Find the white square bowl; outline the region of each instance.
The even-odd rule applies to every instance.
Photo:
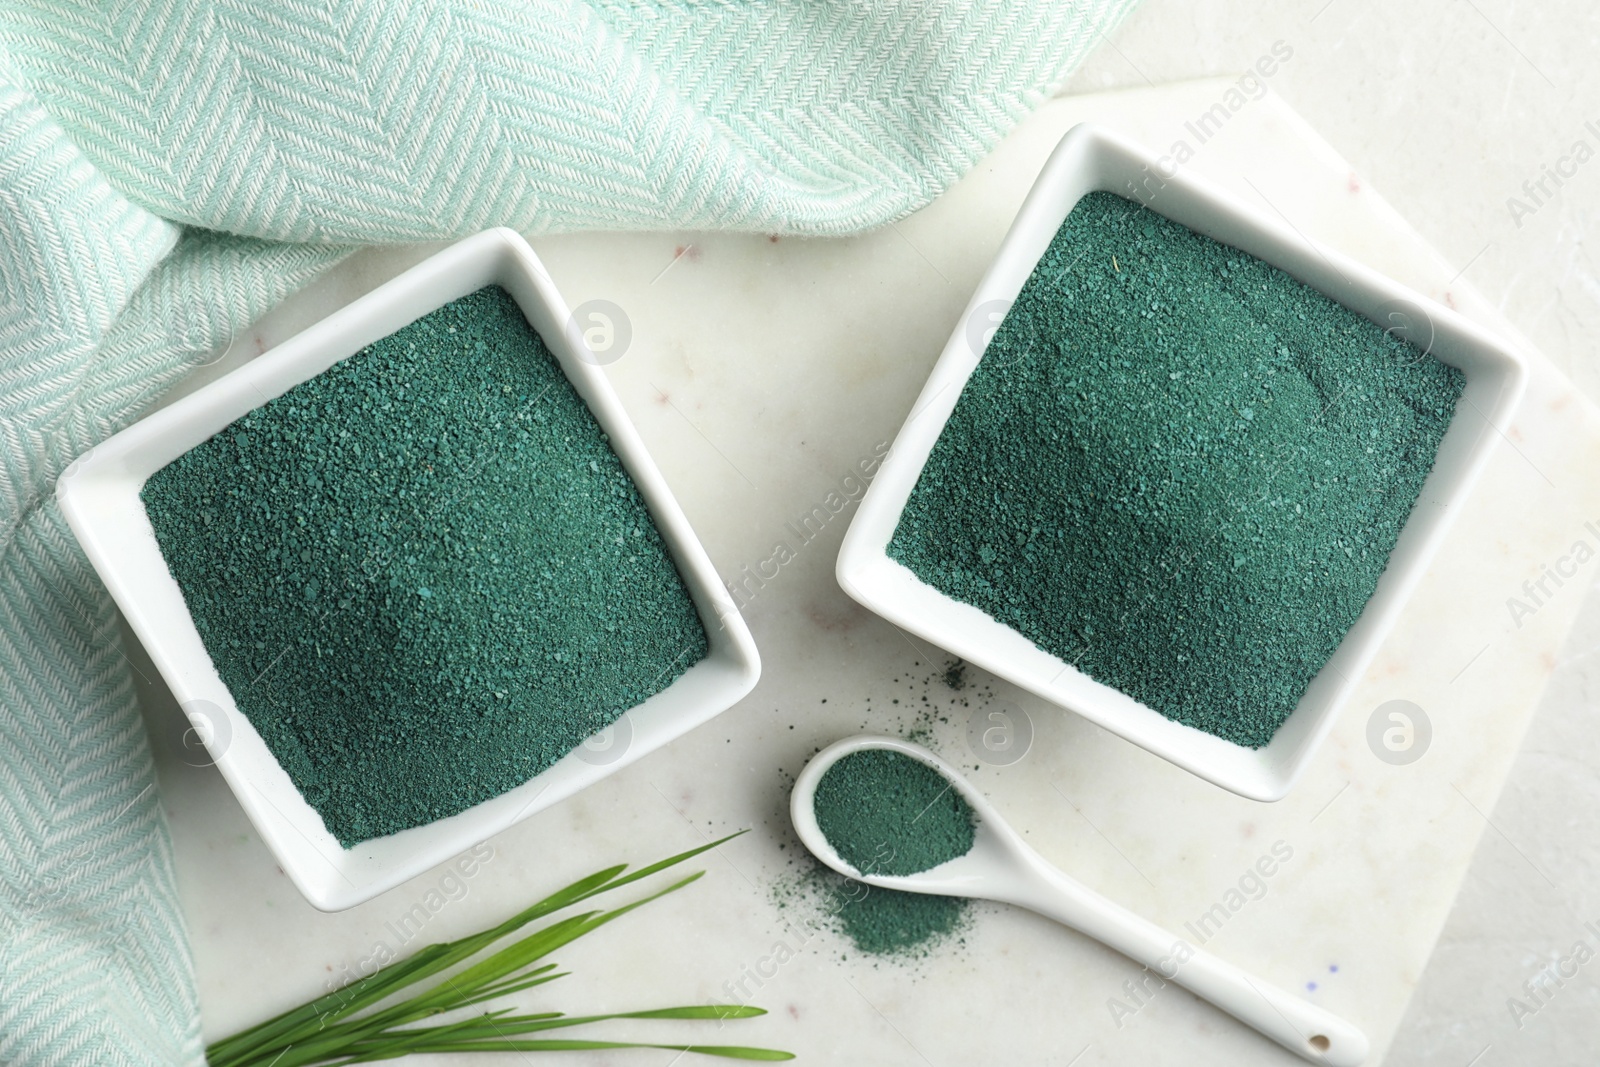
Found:
[[[1283,798],[1304,770],[1423,572],[1521,395],[1526,371],[1513,350],[1453,312],[1334,251],[1308,241],[1286,225],[1181,173],[1163,173],[1152,154],[1105,130],[1086,123],[1069,130],[1046,163],[900,431],[846,533],[837,563],[837,579],[850,597],[899,626],[1230,791],[1265,802]],[[924,465],[998,324],[1078,199],[1097,189],[1117,193],[1197,232],[1256,256],[1463,371],[1468,381],[1436,460],[1371,599],[1336,651],[1267,746],[1252,750],[1172,720],[1129,696],[1092,679],[977,608],[944,595],[887,555],[886,549]]]
[[[614,393],[550,277],[524,239],[510,229],[496,229],[459,241],[237,370],[131,426],[77,459],[58,480],[57,494],[67,519],[85,552],[204,742],[208,753],[286,873],[314,907],[330,911],[352,907],[434,866],[653,751],[733,705],[753,688],[761,670],[753,639],[697,538]],[[709,638],[708,655],[667,687],[630,710],[612,726],[524,784],[455,815],[343,849],[325,827],[236,704],[214,667],[161,552],[139,494],[148,477],[253,409],[447,303],[494,283],[510,292],[601,426],[637,486],[690,593]]]

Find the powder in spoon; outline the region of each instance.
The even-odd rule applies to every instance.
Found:
[[[1283,272],[1111,193],[1095,192],[1074,206],[1002,322],[931,452],[887,550],[925,582],[1016,630],[1047,652],[1169,717],[1249,748],[1267,744],[1366,607],[1428,474],[1465,385],[1465,375]]]
[[[251,412],[151,477],[141,492],[163,554],[228,691],[332,834],[345,846],[452,815],[529,780],[695,664],[708,652],[707,634],[642,497],[592,415],[508,293],[490,286],[442,307]]]
[[[863,874],[899,876],[919,873],[966,854],[974,843],[974,813],[959,792],[935,769],[903,753],[887,749],[865,749],[838,759],[821,777],[814,792],[813,808],[822,833],[841,858]]]

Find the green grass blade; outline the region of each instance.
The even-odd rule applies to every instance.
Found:
[[[607,891],[642,879],[696,857],[748,832],[746,828],[705,844],[685,851],[640,869],[624,877],[618,878],[606,887]]]
[[[550,982],[569,975],[571,971],[556,971],[557,963],[550,963],[534,969],[511,975],[500,981],[481,986],[472,996],[470,1000],[462,1000],[461,1006],[503,996]]]
[[[611,911],[582,913],[535,932],[509,945],[448,979],[429,993],[421,994],[415,1001],[417,1008],[433,1008],[441,1004],[453,1005],[478,993],[483,986],[496,982],[556,950],[642,906],[685,887],[703,876],[703,871],[688,876],[658,891]]]
[[[328,1020],[343,1018],[394,995],[401,989],[438,974],[534,920],[604,891],[628,866],[623,864],[606,868],[567,885],[492,928],[460,939],[431,945],[404,959],[390,964],[344,988],[322,996],[213,1044],[206,1050],[210,1067],[235,1067],[248,1054],[289,1046],[323,1030]]]
[[[531,922],[606,891],[617,876],[627,869],[627,865],[621,864],[602,870],[568,885],[519,912],[492,928],[448,944],[459,945],[471,941],[487,945],[527,925]]]
[[[394,1028],[488,999],[483,990],[524,978],[515,972],[607,923],[698,880],[705,872],[697,872],[638,900],[607,912],[582,912],[530,934],[428,990],[368,1016],[297,1036],[275,1067],[297,1067],[316,1063],[342,1047],[383,1034],[394,1033]]]
[[[468,960],[528,924],[560,910],[666,870],[706,852],[748,831],[742,830],[627,873],[627,864],[615,865],[570,883],[492,928],[452,941],[430,945],[345,987],[323,995],[208,1046],[207,1054],[211,1067],[250,1067],[280,1058],[279,1067],[319,1061],[301,1057],[336,1047],[337,1039],[360,1043],[387,1029],[539,985],[562,975],[543,976],[554,964],[531,971],[522,970],[536,960],[647,903],[690,884],[705,872],[698,872],[659,891],[620,908],[572,916],[518,940],[428,990],[362,1018],[352,1018]]]
[[[767,1013],[762,1009],[735,1005],[695,1005],[684,1007],[600,1014],[587,1016],[570,1016],[559,1013],[546,1013],[525,1015],[490,1013],[451,1026],[455,1030],[480,1028],[485,1036],[507,1037],[622,1019],[718,1020],[756,1017]],[[362,1051],[395,1037],[416,1035],[427,1032],[429,1028],[392,1031],[367,1038],[353,1044],[351,1052]]]
[[[395,1028],[487,999],[481,995],[485,987],[493,988],[528,976],[515,973],[553,951],[580,938],[605,923],[696,880],[703,871],[612,912],[588,912],[569,917],[522,938],[431,989],[368,1016],[296,1035],[274,1067],[300,1067],[318,1062],[359,1041],[395,1033]],[[440,955],[445,960],[455,953]]]
[[[430,1010],[442,1005],[447,1007],[474,996],[484,988],[517,978],[519,972],[555,950],[576,940],[591,930],[591,923],[604,912],[585,912],[562,920],[525,936],[442,981],[439,985],[408,1000],[409,1010]]]
[[[523,1039],[512,1038],[475,1041],[442,1041],[418,1047],[409,1051],[435,1053],[512,1051],[523,1052],[585,1051],[647,1048],[750,1061],[776,1062],[795,1059],[794,1054],[780,1050],[741,1046],[650,1043],[563,1039]],[[338,1061],[339,1065],[352,1064],[394,1058],[393,1053],[371,1052]]]
[[[335,1055],[341,1057],[355,1055],[368,1051],[381,1052],[386,1059],[421,1051],[431,1042],[471,1040],[477,1038],[503,1036],[496,1025],[496,1020],[510,1017],[496,1013],[484,1014],[454,1023],[417,1029],[387,1032],[379,1037],[352,1043],[338,1050]]]
[[[431,944],[404,960],[388,965],[350,985],[321,996],[253,1027],[215,1043],[207,1049],[208,1062],[214,1067],[230,1067],[266,1048],[280,1049],[297,1040],[325,1029],[328,1022],[345,1017],[386,998],[427,975],[435,959],[441,955],[444,946]]]
[[[753,1018],[766,1015],[767,1010],[751,1005],[697,1005],[693,1006],[632,1012],[617,1017],[640,1019],[673,1019],[720,1020]]]
[[[530,976],[522,976],[497,986],[486,987],[476,994],[460,1002],[456,1007],[466,1007],[486,1002],[547,983],[568,975],[571,972],[559,972],[551,974],[541,974],[547,968],[540,968],[538,972],[530,972]]]

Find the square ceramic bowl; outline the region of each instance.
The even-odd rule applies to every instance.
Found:
[[[1306,767],[1427,565],[1520,397],[1526,374],[1520,360],[1507,346],[1458,315],[1332,250],[1309,242],[1279,221],[1181,173],[1164,174],[1153,155],[1103,129],[1083,124],[1070,130],[1050,156],[850,524],[837,563],[837,578],[847,594],[891,622],[1228,790],[1263,802],[1283,798]],[[1157,213],[1267,262],[1465,372],[1468,384],[1435,462],[1372,598],[1344,640],[1268,745],[1253,751],[1168,718],[1117,690],[1099,683],[987,615],[928,586],[885,551],[928,456],[1001,319],[1079,198],[1099,189],[1140,201]]]
[[[605,377],[553,282],[525,241],[513,231],[498,228],[456,243],[247,364],[108,439],[74,462],[58,481],[58,499],[79,542],[176,697],[216,765],[284,870],[313,905],[331,912],[364,902],[637,760],[728,708],[754,688],[760,664],[752,637],[702,547]],[[512,295],[606,433],[645,501],[694,600],[709,637],[709,655],[666,688],[627,712],[617,723],[524,784],[451,817],[342,849],[236,705],[212,664],[156,540],[139,495],[148,477],[249,411],[456,298],[497,283]]]

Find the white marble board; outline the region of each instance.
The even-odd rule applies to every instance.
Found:
[[[833,560],[849,511],[801,547],[790,528],[897,429],[1047,152],[1073,123],[1094,119],[1161,150],[1181,137],[1196,151],[1186,166],[1246,199],[1264,199],[1294,226],[1509,335],[1511,328],[1277,97],[1249,101],[1203,144],[1184,125],[1224,99],[1228,81],[1205,81],[1051,101],[938,203],[889,227],[846,241],[696,233],[576,234],[532,240],[570,304],[606,298],[626,310],[634,338],[609,374],[724,579],[735,582],[786,540],[798,550],[745,610],[765,663],[753,696],[706,727],[492,841],[493,855],[427,922],[414,945],[477,930],[577,875],[622,860],[641,863],[742,826],[754,831],[708,857],[703,882],[589,938],[558,958],[574,972],[539,1001],[560,1010],[593,1011],[722,999],[784,939],[799,951],[751,991],[771,1016],[697,1038],[790,1048],[811,1063],[1243,1064],[1296,1062],[1288,1054],[1173,986],[1118,1024],[1110,1008],[1138,969],[1125,959],[1034,916],[984,905],[962,942],[910,966],[860,958],[832,934],[797,935],[770,890],[799,868],[784,811],[786,782],[816,747],[864,727],[893,730],[925,693],[946,706],[958,694],[922,684],[946,659],[853,605],[832,581]],[[1229,795],[1076,718],[980,675],[971,680],[1032,719],[1033,748],[1018,764],[974,770],[973,779],[1044,854],[1101,892],[1174,929],[1206,912],[1278,841],[1293,852],[1259,897],[1238,910],[1206,947],[1359,1023],[1372,1038],[1378,1063],[1428,957],[1581,597],[1559,586],[1518,626],[1505,602],[1600,524],[1600,471],[1586,460],[1600,443],[1600,417],[1543,358],[1530,353],[1534,373],[1524,405],[1426,579],[1304,780],[1287,800],[1268,806]],[[213,1040],[316,993],[383,945],[400,948],[394,925],[440,884],[438,871],[340,915],[314,912],[281,875],[214,770],[187,766],[160,742],[157,756],[194,946],[206,1034]],[[411,246],[362,252],[266,317],[196,381],[233,366],[427,254]],[[1427,755],[1407,767],[1380,762],[1364,740],[1368,714],[1392,698],[1424,707],[1435,730]],[[669,1064],[671,1052],[538,1056],[540,1064]],[[141,690],[158,742],[183,728],[159,683]],[[936,747],[968,765],[966,707],[936,728]],[[639,1023],[607,1032],[672,1041],[688,1030]]]

